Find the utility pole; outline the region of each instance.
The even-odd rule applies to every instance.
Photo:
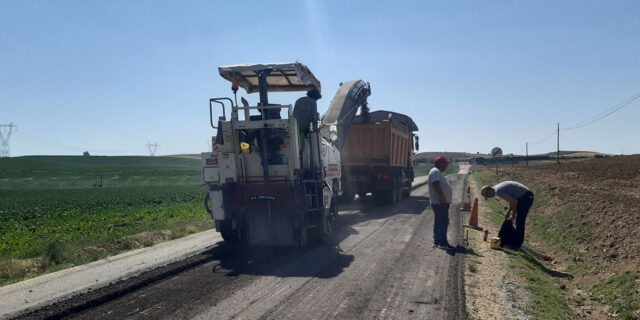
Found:
[[[159,146],[157,142],[153,144],[152,145],[149,141],[146,145],[148,147],[150,154],[150,155],[152,158],[155,154],[158,146]]]
[[[526,165],[528,168],[528,142],[526,142],[526,158],[525,156],[526,161]]]
[[[17,130],[17,126],[13,125],[12,121],[10,124],[0,124],[0,157],[10,157],[9,139],[11,135],[13,127]],[[4,128],[4,132],[3,134],[3,130]]]
[[[557,164],[559,164],[559,123],[558,121],[557,132]]]

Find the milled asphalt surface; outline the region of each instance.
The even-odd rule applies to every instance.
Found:
[[[98,261],[48,274],[6,286],[0,288],[0,318],[14,317],[78,295],[111,285],[116,282],[128,279],[149,271],[187,258],[201,253],[213,247],[223,239],[214,229],[182,238],[162,243],[149,247],[132,251]],[[425,184],[427,180],[426,175],[415,179],[412,188],[417,188]]]

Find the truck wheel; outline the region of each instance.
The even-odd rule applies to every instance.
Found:
[[[397,188],[397,194],[398,202],[400,202],[404,197],[404,189],[402,184],[401,181],[398,181]]]
[[[386,191],[388,190],[376,190],[372,193],[374,203],[378,205],[385,205],[388,201],[388,194]]]
[[[411,191],[411,184],[409,183],[408,182],[405,186],[405,187],[402,192],[402,196],[405,197],[410,197]]]
[[[399,185],[394,181],[393,185],[392,185],[391,189],[388,190],[389,193],[388,198],[388,204],[394,205],[395,204],[399,201]]]
[[[247,224],[246,224],[238,230],[239,239],[238,243],[244,248],[248,248],[250,247],[249,243],[249,235],[250,233],[249,228]]]
[[[308,231],[306,227],[302,226],[298,228],[297,232],[298,232],[297,236],[298,246],[302,247],[306,245],[307,243],[307,237]]]
[[[339,196],[339,202],[342,203],[349,203],[353,201],[354,201],[355,194],[351,192],[349,192],[345,190],[344,192],[343,190],[343,195]]]
[[[309,236],[314,242],[319,243],[323,243],[327,241],[329,235],[333,230],[335,219],[337,215],[337,206],[334,199],[329,209],[329,213],[325,216],[321,218],[321,222],[319,226],[312,228],[308,230]]]
[[[237,229],[233,229],[232,222],[231,220],[223,220],[219,222],[220,224],[220,230],[223,240],[227,242],[236,242],[240,240],[240,234],[238,230]]]
[[[391,188],[392,189],[385,189],[377,190],[373,192],[373,199],[375,204],[380,205],[386,205],[393,204],[394,202],[394,193],[395,189]]]
[[[335,199],[333,199],[330,206],[329,210],[329,214],[323,219],[322,228],[323,237],[323,241],[326,241],[328,237],[331,233],[333,231],[335,220],[337,216],[337,205]]]

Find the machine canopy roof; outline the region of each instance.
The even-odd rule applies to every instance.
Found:
[[[262,72],[266,72],[267,92],[274,92],[299,91],[310,91],[314,89],[321,93],[321,87],[320,83],[306,66],[300,63],[296,62],[293,63],[246,64],[223,66],[219,66],[219,72],[222,77],[233,83],[237,83],[241,87],[245,89],[247,93],[259,92],[258,74]]]

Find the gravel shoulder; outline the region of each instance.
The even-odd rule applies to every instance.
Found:
[[[518,278],[509,267],[509,259],[506,253],[500,250],[494,250],[490,248],[489,241],[483,242],[483,231],[468,229],[470,246],[475,253],[469,255],[467,265],[474,265],[471,268],[467,267],[464,275],[465,279],[466,308],[471,319],[485,319],[489,320],[512,319],[530,319],[523,310],[530,301],[530,295]],[[479,225],[484,229],[489,229],[489,239],[497,234],[499,226],[491,225],[486,215],[493,214],[482,199],[478,191],[480,187],[473,179],[468,178],[471,191],[471,205],[474,199],[478,198],[478,217]]]

